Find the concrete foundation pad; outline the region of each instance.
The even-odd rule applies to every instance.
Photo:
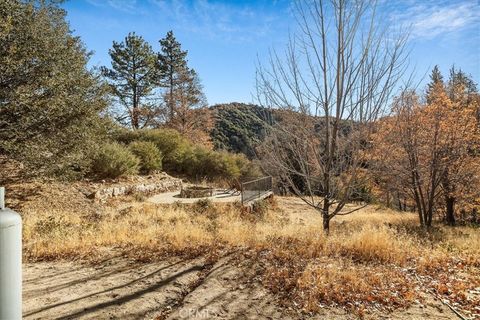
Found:
[[[198,198],[180,198],[180,190],[175,192],[168,192],[155,195],[147,199],[147,202],[159,204],[172,204],[176,202],[185,203],[194,203],[202,199],[208,199],[213,202],[228,203],[239,201],[241,201],[240,193],[234,194],[228,193],[224,191],[217,191],[215,195],[210,197]]]

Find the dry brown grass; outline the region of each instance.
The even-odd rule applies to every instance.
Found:
[[[343,260],[338,261],[337,260],[329,263],[311,264],[307,267],[298,280],[298,290],[305,293],[304,305],[307,310],[318,310],[324,304],[334,303],[349,306],[355,308],[355,302],[362,302],[358,307],[366,307],[373,306],[377,304],[391,308],[406,303],[411,302],[415,296],[413,289],[408,285],[408,281],[402,273],[396,270],[388,269],[378,266],[360,267],[356,264]],[[312,291],[312,284],[315,284],[315,289]]]
[[[29,261],[79,257],[93,257],[113,248],[142,260],[150,260],[168,254],[197,255],[222,251],[241,250],[258,261],[262,268],[263,283],[273,291],[281,293],[291,298],[307,311],[315,311],[323,304],[339,305],[351,308],[359,312],[365,308],[381,305],[388,309],[407,305],[419,297],[415,286],[419,283],[443,297],[469,297],[468,292],[479,286],[480,246],[480,230],[469,227],[450,228],[441,226],[427,233],[418,228],[415,215],[371,207],[333,221],[331,236],[325,236],[321,229],[320,217],[312,210],[291,199],[279,199],[279,205],[272,204],[267,212],[247,213],[241,210],[238,205],[199,203],[192,206],[173,205],[169,206],[133,202],[131,207],[121,209],[110,207],[98,214],[61,211],[32,210],[24,213],[24,233],[25,255]],[[464,299],[462,306],[467,310],[480,301],[480,296]],[[449,286],[447,292],[441,285]]]

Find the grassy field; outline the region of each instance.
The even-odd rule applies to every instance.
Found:
[[[325,306],[340,306],[361,315],[372,310],[391,310],[422,302],[427,293],[440,299],[467,316],[480,315],[480,231],[472,227],[446,227],[439,224],[429,232],[419,228],[415,214],[398,212],[374,206],[370,206],[353,214],[335,219],[329,236],[325,236],[321,229],[321,216],[296,198],[280,198],[260,204],[253,212],[246,212],[236,204],[212,204],[208,202],[199,202],[193,205],[156,205],[132,199],[127,203],[111,204],[102,211],[81,213],[75,211],[31,209],[24,213],[24,244],[25,260],[32,261],[67,259],[93,259],[110,250],[119,251],[140,261],[153,261],[168,255],[192,257],[203,255],[215,260],[228,253],[234,252],[255,263],[260,280],[271,291],[285,297],[285,303],[293,305],[307,312],[314,312]]]

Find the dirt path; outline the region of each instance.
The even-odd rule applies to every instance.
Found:
[[[228,257],[222,259],[213,266],[206,268],[202,259],[197,259],[186,261],[175,259],[159,263],[140,264],[117,256],[94,265],[78,262],[37,263],[24,265],[24,319],[249,319],[304,319],[304,317],[282,307],[275,296],[270,293],[258,283],[249,282],[246,272]],[[337,319],[354,319],[345,315]],[[340,315],[329,311],[328,316]]]
[[[78,262],[65,262],[26,264],[24,268],[24,319],[134,319],[153,318],[174,301],[185,294],[184,292],[197,278],[204,265],[201,259],[189,261],[174,259],[160,263],[144,264],[139,264],[124,258],[113,258],[91,266],[82,264]]]
[[[172,258],[162,262],[141,264],[123,257],[114,257],[99,262],[94,265],[80,262],[37,263],[24,265],[24,319],[223,319],[356,319],[339,309],[326,308],[317,316],[310,316],[298,314],[280,304],[278,298],[268,291],[259,283],[246,274],[252,271],[227,256],[212,266],[206,266],[203,259],[184,260]],[[375,319],[455,319],[455,315],[438,301],[429,300],[424,306],[415,305],[407,310],[399,311],[389,315],[377,314],[370,316]]]
[[[231,258],[224,258],[215,265],[197,287],[187,295],[177,309],[167,318],[173,320],[200,318],[198,319],[293,319],[286,310],[281,308],[276,298],[257,283],[251,283],[246,275],[246,270],[231,262]]]
[[[186,261],[175,259],[159,263],[140,264],[122,257],[116,257],[92,265],[79,262],[35,263],[24,265],[24,319],[211,319],[286,319],[284,312],[275,302],[276,298],[259,285],[249,286],[244,284],[244,272],[225,258],[213,266],[206,268],[203,259],[197,259]]]

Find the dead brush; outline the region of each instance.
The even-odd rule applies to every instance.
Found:
[[[352,263],[348,259],[309,264],[298,279],[295,293],[306,311],[319,311],[322,305],[343,305],[357,313],[370,307],[381,307],[388,309],[405,306],[418,297],[414,290],[413,285],[401,272],[376,266]]]
[[[210,219],[215,219],[218,215],[220,210],[219,209],[211,200],[207,199],[201,199],[197,201],[191,206],[191,209],[193,213],[202,215],[206,216]]]

